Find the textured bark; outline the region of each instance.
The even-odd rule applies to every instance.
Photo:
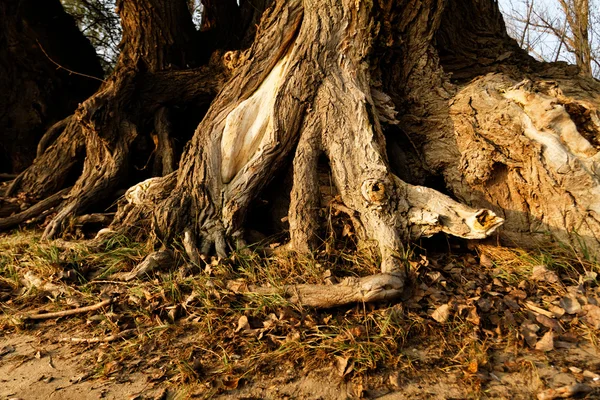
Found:
[[[103,73],[92,47],[77,28],[72,18],[64,12],[59,0],[5,0],[0,5],[0,18],[3,22],[0,27],[0,118],[0,172],[20,172],[31,164],[36,154],[36,145],[47,129],[73,112],[79,102],[83,101],[98,88]],[[73,74],[72,71],[89,77]]]
[[[112,230],[142,228],[131,221],[148,221],[148,215],[153,215],[152,226],[157,237],[168,242],[181,235],[191,261],[214,248],[223,257],[229,249],[245,242],[245,225],[249,206],[285,161],[293,155],[293,185],[289,212],[291,248],[298,251],[311,251],[317,241],[319,192],[317,168],[321,154],[328,159],[334,184],[344,205],[354,216],[355,228],[363,240],[374,242],[381,255],[382,276],[329,289],[314,287],[299,287],[303,304],[329,306],[352,301],[376,300],[400,294],[406,277],[400,254],[405,241],[442,231],[465,238],[485,238],[503,222],[491,212],[469,208],[432,189],[408,184],[390,172],[380,120],[395,121],[393,105],[389,96],[371,87],[380,72],[370,64],[377,35],[376,13],[368,4],[349,1],[293,1],[277,2],[262,20],[254,45],[245,54],[240,67],[213,103],[185,152],[176,175],[147,181],[129,190],[125,197],[127,202],[118,214]],[[328,290],[333,297],[327,299],[319,298]],[[406,25],[410,23],[411,15],[404,15]],[[160,187],[170,188],[161,193]]]
[[[153,159],[152,165],[141,165],[142,172],[132,175],[145,177],[170,173],[175,168],[177,156],[174,141],[184,144],[187,135],[174,131],[169,116],[169,108],[178,106],[196,108],[212,100],[227,71],[222,68],[203,67],[192,70],[182,70],[195,62],[194,38],[195,32],[185,2],[145,2],[129,0],[120,2],[118,7],[123,27],[123,45],[117,66],[95,94],[83,102],[72,117],[52,127],[45,136],[34,164],[14,180],[7,191],[7,196],[23,192],[33,198],[45,198],[75,180],[72,191],[58,208],[58,213],[46,230],[45,237],[53,237],[62,232],[68,219],[86,211],[90,207],[112,198],[117,190],[128,183],[133,170],[132,146],[136,146],[136,158],[144,160]],[[58,134],[57,139],[48,147],[48,142]],[[140,143],[152,144],[140,147]]]
[[[441,232],[468,239],[482,239],[497,231],[500,238],[524,245],[559,239],[598,253],[597,193],[598,87],[563,66],[544,66],[527,57],[507,35],[495,0],[415,0],[363,2],[348,0],[275,0],[263,14],[251,47],[242,51],[215,50],[208,65],[189,71],[190,43],[180,23],[185,4],[155,0],[150,10],[138,0],[124,0],[119,6],[124,23],[124,49],[114,73],[93,97],[84,102],[53,145],[47,148],[32,167],[13,182],[9,192],[43,193],[31,184],[35,171],[67,151],[86,152],[83,172],[46,231],[47,238],[59,234],[68,218],[84,211],[126,183],[132,147],[144,136],[154,143],[152,163],[147,164],[156,176],[137,174],[135,182],[148,178],[127,189],[111,227],[100,232],[99,237],[117,232],[153,238],[162,247],[180,239],[192,263],[200,264],[202,255],[215,251],[220,257],[254,239],[248,230],[251,210],[267,190],[278,192],[278,206],[285,205],[289,224],[289,249],[307,253],[319,246],[324,223],[320,211],[324,203],[348,215],[361,242],[375,246],[381,257],[381,274],[331,287],[301,286],[282,290],[302,304],[329,307],[347,302],[387,299],[401,294],[406,275],[402,257],[405,242]],[[175,104],[205,103],[219,90],[184,151],[176,170]],[[331,176],[333,197],[324,193],[322,175]],[[47,185],[59,190],[58,178],[50,174]],[[232,7],[232,3],[205,2],[212,7]],[[214,30],[225,17],[215,13],[214,22]],[[280,193],[289,186],[289,205]],[[255,33],[244,29],[243,41]],[[242,22],[251,18],[240,8]]]

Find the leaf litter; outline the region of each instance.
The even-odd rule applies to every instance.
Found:
[[[150,268],[136,269],[151,252],[123,251],[119,262],[107,262],[81,248],[44,249],[38,260],[31,256],[43,246],[25,237],[10,258],[19,267],[12,280],[6,268],[3,273],[3,293],[1,326],[5,332],[36,332],[47,342],[71,346],[72,352],[83,358],[81,375],[87,380],[126,380],[133,370],[146,374],[148,387],[179,393],[184,386],[188,397],[283,397],[308,378],[318,382],[317,389],[345,387],[344,396],[368,398],[419,386],[461,392],[465,397],[520,398],[563,398],[571,396],[600,394],[600,360],[598,353],[600,316],[597,265],[586,261],[582,266],[569,259],[485,245],[453,254],[424,252],[407,258],[412,270],[410,290],[403,302],[347,306],[329,310],[314,310],[298,306],[277,295],[260,296],[247,293],[247,285],[280,286],[297,283],[330,283],[347,274],[367,274],[377,272],[377,257],[358,256],[329,248],[329,253],[308,260],[236,254],[230,260],[202,259],[203,265],[188,265],[182,252],[175,252],[167,269],[158,263]],[[111,304],[90,313],[37,322],[18,320],[19,315],[81,308],[95,304],[110,296]],[[10,347],[0,344],[2,362],[13,355]],[[72,270],[77,279],[65,281],[59,270]],[[338,398],[339,390],[322,398]],[[524,386],[516,382],[526,377],[529,383]]]

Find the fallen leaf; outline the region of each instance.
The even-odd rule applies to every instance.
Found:
[[[591,392],[592,388],[589,386],[584,384],[578,383],[578,384],[566,386],[560,388],[554,389],[548,389],[538,393],[537,398],[539,400],[551,400],[559,398],[567,398],[572,397],[578,394],[583,394]]]
[[[352,359],[339,356],[336,356],[336,368],[338,373],[340,377],[343,377],[347,375],[351,372],[352,372],[354,365],[354,361],[350,361]]]
[[[440,323],[444,323],[448,320],[450,313],[450,308],[448,304],[444,304],[439,307],[435,310],[431,316],[433,319]]]
[[[580,304],[577,299],[573,296],[565,296],[559,301],[559,305],[569,314],[576,314],[580,312],[581,312],[582,308]]]
[[[550,318],[545,315],[536,315],[536,321],[547,328],[548,328],[556,332],[562,333],[564,330],[558,321],[554,319]]]
[[[592,304],[588,304],[582,307],[585,312],[584,319],[586,323],[595,329],[600,329],[600,307]]]
[[[480,265],[486,268],[491,268],[494,266],[493,261],[489,255],[485,253],[482,253],[480,256]]]
[[[546,352],[554,350],[553,331],[549,331],[536,343],[535,348],[537,350]]]
[[[524,321],[521,327],[521,332],[525,340],[530,347],[535,347],[537,342],[537,337],[536,332],[538,332],[540,328],[538,325],[534,324],[529,321]]]
[[[548,308],[551,313],[557,318],[558,318],[562,317],[565,313],[565,311],[563,308],[553,305],[549,305]]]
[[[555,316],[555,314],[554,313],[543,309],[537,306],[532,302],[527,300],[524,304],[527,308],[539,314],[541,314],[549,318],[551,318]],[[559,315],[562,316],[562,315],[563,314]],[[563,313],[564,315],[564,310]]]
[[[484,298],[480,298],[477,302],[477,304],[481,310],[482,311],[485,313],[486,313],[491,310],[491,309],[493,305],[489,300]]]
[[[475,325],[479,325],[480,323],[480,318],[477,312],[476,306],[475,308],[474,306],[469,308],[469,313],[466,319],[468,321],[474,324]]]
[[[541,281],[549,283],[556,283],[560,281],[556,273],[547,269],[544,265],[538,265],[533,268],[531,278],[535,281]]]
[[[251,329],[248,318],[244,315],[245,316],[241,316],[238,321],[238,325],[235,331],[236,332],[238,332],[242,330],[249,330]]]
[[[511,296],[517,299],[523,300],[527,298],[527,294],[525,291],[518,289],[513,289],[510,293]]]

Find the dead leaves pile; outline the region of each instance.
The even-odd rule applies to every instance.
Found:
[[[597,271],[572,269],[556,271],[543,264],[533,266],[513,260],[517,256],[512,253],[513,265],[505,260],[493,259],[484,252],[478,259],[469,255],[452,259],[423,258],[420,262],[413,265],[418,270],[417,287],[412,297],[404,304],[407,308],[421,314],[425,311],[430,319],[454,332],[458,329],[464,335],[476,338],[487,347],[488,358],[497,349],[509,350],[515,354],[542,353],[559,360],[561,349],[575,349],[584,344],[590,344],[599,353],[600,323],[600,290]],[[596,364],[571,367],[579,371],[579,384],[539,391],[539,399],[561,398],[588,392],[600,393],[600,359]],[[498,371],[502,372],[511,369],[504,366],[490,365],[488,360],[480,361],[467,357],[455,357],[456,361],[462,362],[465,375],[476,374],[482,384],[498,378]],[[504,256],[510,254],[511,250],[505,250]],[[491,247],[481,247],[485,251]]]

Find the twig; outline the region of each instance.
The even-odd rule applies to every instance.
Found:
[[[73,74],[97,80],[101,82],[105,83],[106,81],[100,78],[85,74],[73,71],[61,65],[55,61],[48,55],[43,47],[39,41],[40,40],[36,40],[40,48],[44,54],[48,59],[49,60],[58,67],[67,71],[72,74]]]
[[[134,333],[135,329],[129,329],[121,332],[104,337],[98,338],[99,337],[93,338],[75,338],[77,337],[69,338],[64,338],[59,341],[63,342],[67,342],[84,343],[90,344],[97,343],[108,343],[125,337],[130,335]]]
[[[57,318],[74,315],[86,313],[90,311],[94,311],[112,303],[114,299],[110,298],[112,299],[107,299],[99,303],[89,306],[62,311],[49,313],[30,315],[25,315],[22,319],[29,320],[41,320]]]

